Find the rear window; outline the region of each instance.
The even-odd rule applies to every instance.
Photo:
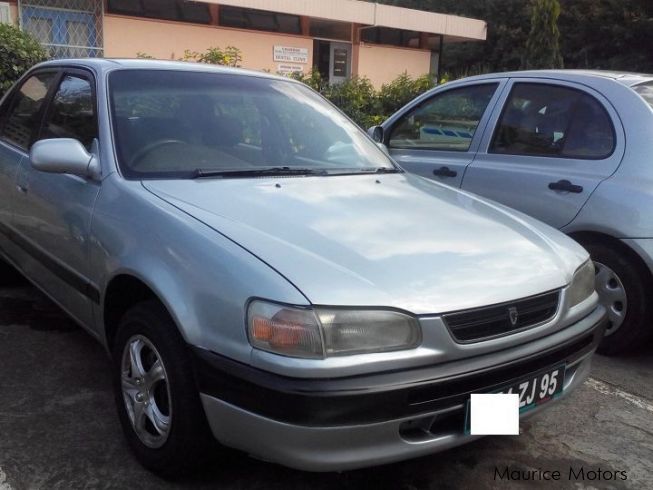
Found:
[[[648,104],[653,109],[653,82],[647,83],[635,86],[634,89]]]

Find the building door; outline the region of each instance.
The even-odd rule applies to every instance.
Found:
[[[50,53],[54,58],[75,57],[94,57],[102,55],[101,38],[97,25],[97,14],[91,9],[96,7],[89,4],[88,10],[76,10],[72,4],[67,8],[63,8],[62,2],[50,2],[46,0],[29,0],[20,2],[20,16],[22,28],[34,36]]]
[[[351,62],[352,46],[350,43],[330,42],[330,55],[329,82],[332,84],[342,82],[351,77]]]

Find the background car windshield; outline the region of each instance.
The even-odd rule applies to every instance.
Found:
[[[109,85],[116,147],[120,165],[125,176],[135,178],[176,178],[195,175],[197,169],[208,171],[235,170],[253,171],[271,167],[296,167],[332,171],[384,167],[393,168],[391,161],[357,126],[318,95],[298,83],[252,76],[167,70],[121,70],[110,74]]]

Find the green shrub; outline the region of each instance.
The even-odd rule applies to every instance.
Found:
[[[431,75],[425,75],[415,79],[411,78],[406,72],[388,84],[384,84],[379,91],[379,97],[382,113],[387,116],[392,114],[418,96],[434,87],[435,83]]]
[[[47,53],[37,40],[30,35],[22,31],[17,27],[7,24],[0,24],[0,94],[6,92],[21,75],[35,64],[47,59]]]
[[[233,67],[240,67],[242,60],[242,53],[237,47],[229,46],[223,49],[218,47],[209,48],[204,52],[202,53],[186,50],[181,61],[189,61]]]
[[[366,128],[380,124],[388,117],[416,97],[435,86],[432,75],[426,75],[416,78],[412,78],[406,74],[401,75],[391,83],[383,85],[379,91],[375,90],[369,79],[362,77],[354,77],[348,80],[334,84],[330,84],[316,71],[307,74],[295,73],[288,76],[304,83],[322,94],[344,112],[362,128]]]
[[[362,77],[354,77],[339,83],[328,85],[322,90],[323,95],[344,112],[353,120],[363,128],[374,125],[374,116],[378,114],[380,109],[375,90],[369,79]]]

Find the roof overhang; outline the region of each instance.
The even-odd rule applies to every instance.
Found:
[[[292,14],[337,21],[357,23],[367,26],[377,26],[408,30],[439,35],[458,40],[485,40],[487,33],[487,23],[481,20],[445,14],[436,13],[379,4],[357,0],[202,0],[208,3],[217,4]]]

